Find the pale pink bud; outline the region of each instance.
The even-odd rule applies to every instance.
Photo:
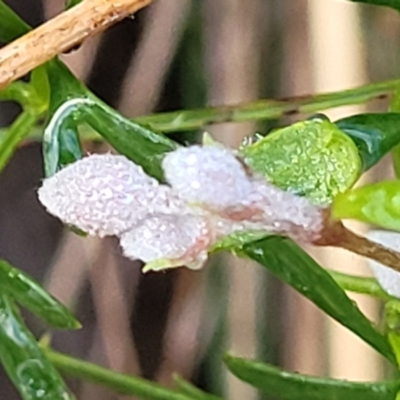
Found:
[[[191,203],[200,204],[204,205],[209,208],[219,210],[229,207],[233,207],[246,199],[250,192],[251,188],[251,184],[246,174],[244,167],[229,149],[217,146],[192,146],[185,148],[180,148],[168,154],[164,159],[162,165],[168,182],[178,194],[183,199]]]
[[[207,250],[213,241],[213,235],[208,226],[207,220],[201,216],[197,215],[176,215],[156,214],[143,219],[140,223],[130,230],[121,235],[120,243],[125,256],[131,259],[139,259],[148,264],[144,270],[153,270],[169,268],[180,266],[186,266],[192,269],[199,269],[207,258]]]
[[[367,258],[368,263],[379,283],[386,292],[393,296],[400,298],[400,273],[382,264]],[[378,230],[374,230],[367,234],[368,238],[375,242],[384,246],[392,250],[399,251],[400,247],[400,233]]]
[[[146,215],[157,210],[163,212],[179,210],[182,203],[167,186],[160,187],[157,181],[145,174],[142,168],[120,155],[105,154],[88,156],[64,168],[53,176],[45,180],[38,192],[39,199],[49,212],[63,221],[93,235],[97,235],[101,237],[108,235],[118,235],[130,228]]]

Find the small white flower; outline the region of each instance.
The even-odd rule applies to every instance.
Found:
[[[372,260],[368,259],[368,263],[376,277],[379,283],[386,292],[395,297],[400,298],[400,273],[384,265]],[[373,241],[390,249],[398,251],[400,248],[400,233],[380,230],[373,230],[368,233],[367,237]]]

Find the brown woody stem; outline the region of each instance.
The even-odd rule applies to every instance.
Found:
[[[332,221],[325,227],[320,239],[314,241],[314,244],[320,246],[330,246],[343,248],[352,252],[376,261],[400,272],[400,253],[387,248],[355,233],[346,228],[340,221]]]
[[[13,81],[19,78],[38,66],[79,44],[87,38],[105,29],[149,4],[152,0],[84,0],[79,4],[42,25],[4,47],[0,51],[0,91]]]

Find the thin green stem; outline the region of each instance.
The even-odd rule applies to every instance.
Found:
[[[114,372],[107,369],[91,363],[77,359],[49,349],[44,349],[46,356],[57,369],[69,375],[84,379],[112,389],[122,394],[139,396],[144,399],[153,400],[191,400],[193,399],[175,390],[165,388],[158,384],[141,378]]]
[[[26,137],[37,122],[40,116],[35,110],[26,110],[19,115],[15,121],[7,130],[4,136],[0,142],[0,171],[3,169],[7,162],[14,152],[20,141]]]
[[[226,122],[241,122],[274,119],[287,115],[316,113],[324,110],[348,105],[364,103],[377,98],[385,97],[389,94],[400,84],[400,80],[395,80],[370,84],[345,91],[309,96],[304,96],[281,100],[272,100],[268,99],[259,101],[228,106],[213,107],[191,110],[183,110],[172,112],[153,114],[135,118],[133,121],[142,124],[147,125],[150,129],[166,133],[198,129],[210,124],[216,124]],[[101,136],[88,126],[84,126],[80,131],[82,140],[102,140]],[[30,137],[40,138],[44,130],[40,128],[31,132]]]
[[[327,271],[340,287],[345,290],[357,293],[365,294],[387,301],[393,300],[394,298],[384,291],[375,278],[364,277],[351,275],[331,270],[327,270]]]

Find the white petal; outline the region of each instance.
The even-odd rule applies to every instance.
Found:
[[[145,174],[142,168],[120,155],[104,154],[106,155],[92,155],[69,165],[51,177],[45,180],[38,192],[39,199],[49,212],[66,223],[73,225],[86,232],[102,237],[108,235],[118,235],[130,228],[150,212],[159,207],[166,213],[170,206],[178,207],[179,202],[168,187],[160,187],[157,181]]]
[[[180,148],[168,154],[163,161],[163,167],[167,181],[178,193],[181,198],[192,203],[202,203],[214,209],[218,210],[238,205],[241,201],[245,200],[249,193],[251,188],[251,184],[243,166],[229,149],[217,146],[192,146],[185,148]]]
[[[372,260],[368,259],[368,263],[375,275],[378,281],[384,290],[391,295],[400,298],[400,273],[384,265]],[[400,250],[400,233],[378,230],[374,230],[369,232],[367,236],[374,242],[381,244],[390,249],[398,251]]]
[[[173,215],[157,214],[152,216],[147,217],[131,230],[121,235],[120,243],[125,256],[132,259],[139,259],[147,263],[153,263],[161,260],[168,261],[165,265],[169,267],[182,266],[187,266],[193,269],[199,268],[207,257],[207,249],[211,242],[212,238],[207,226],[207,221],[203,217],[194,215]]]

